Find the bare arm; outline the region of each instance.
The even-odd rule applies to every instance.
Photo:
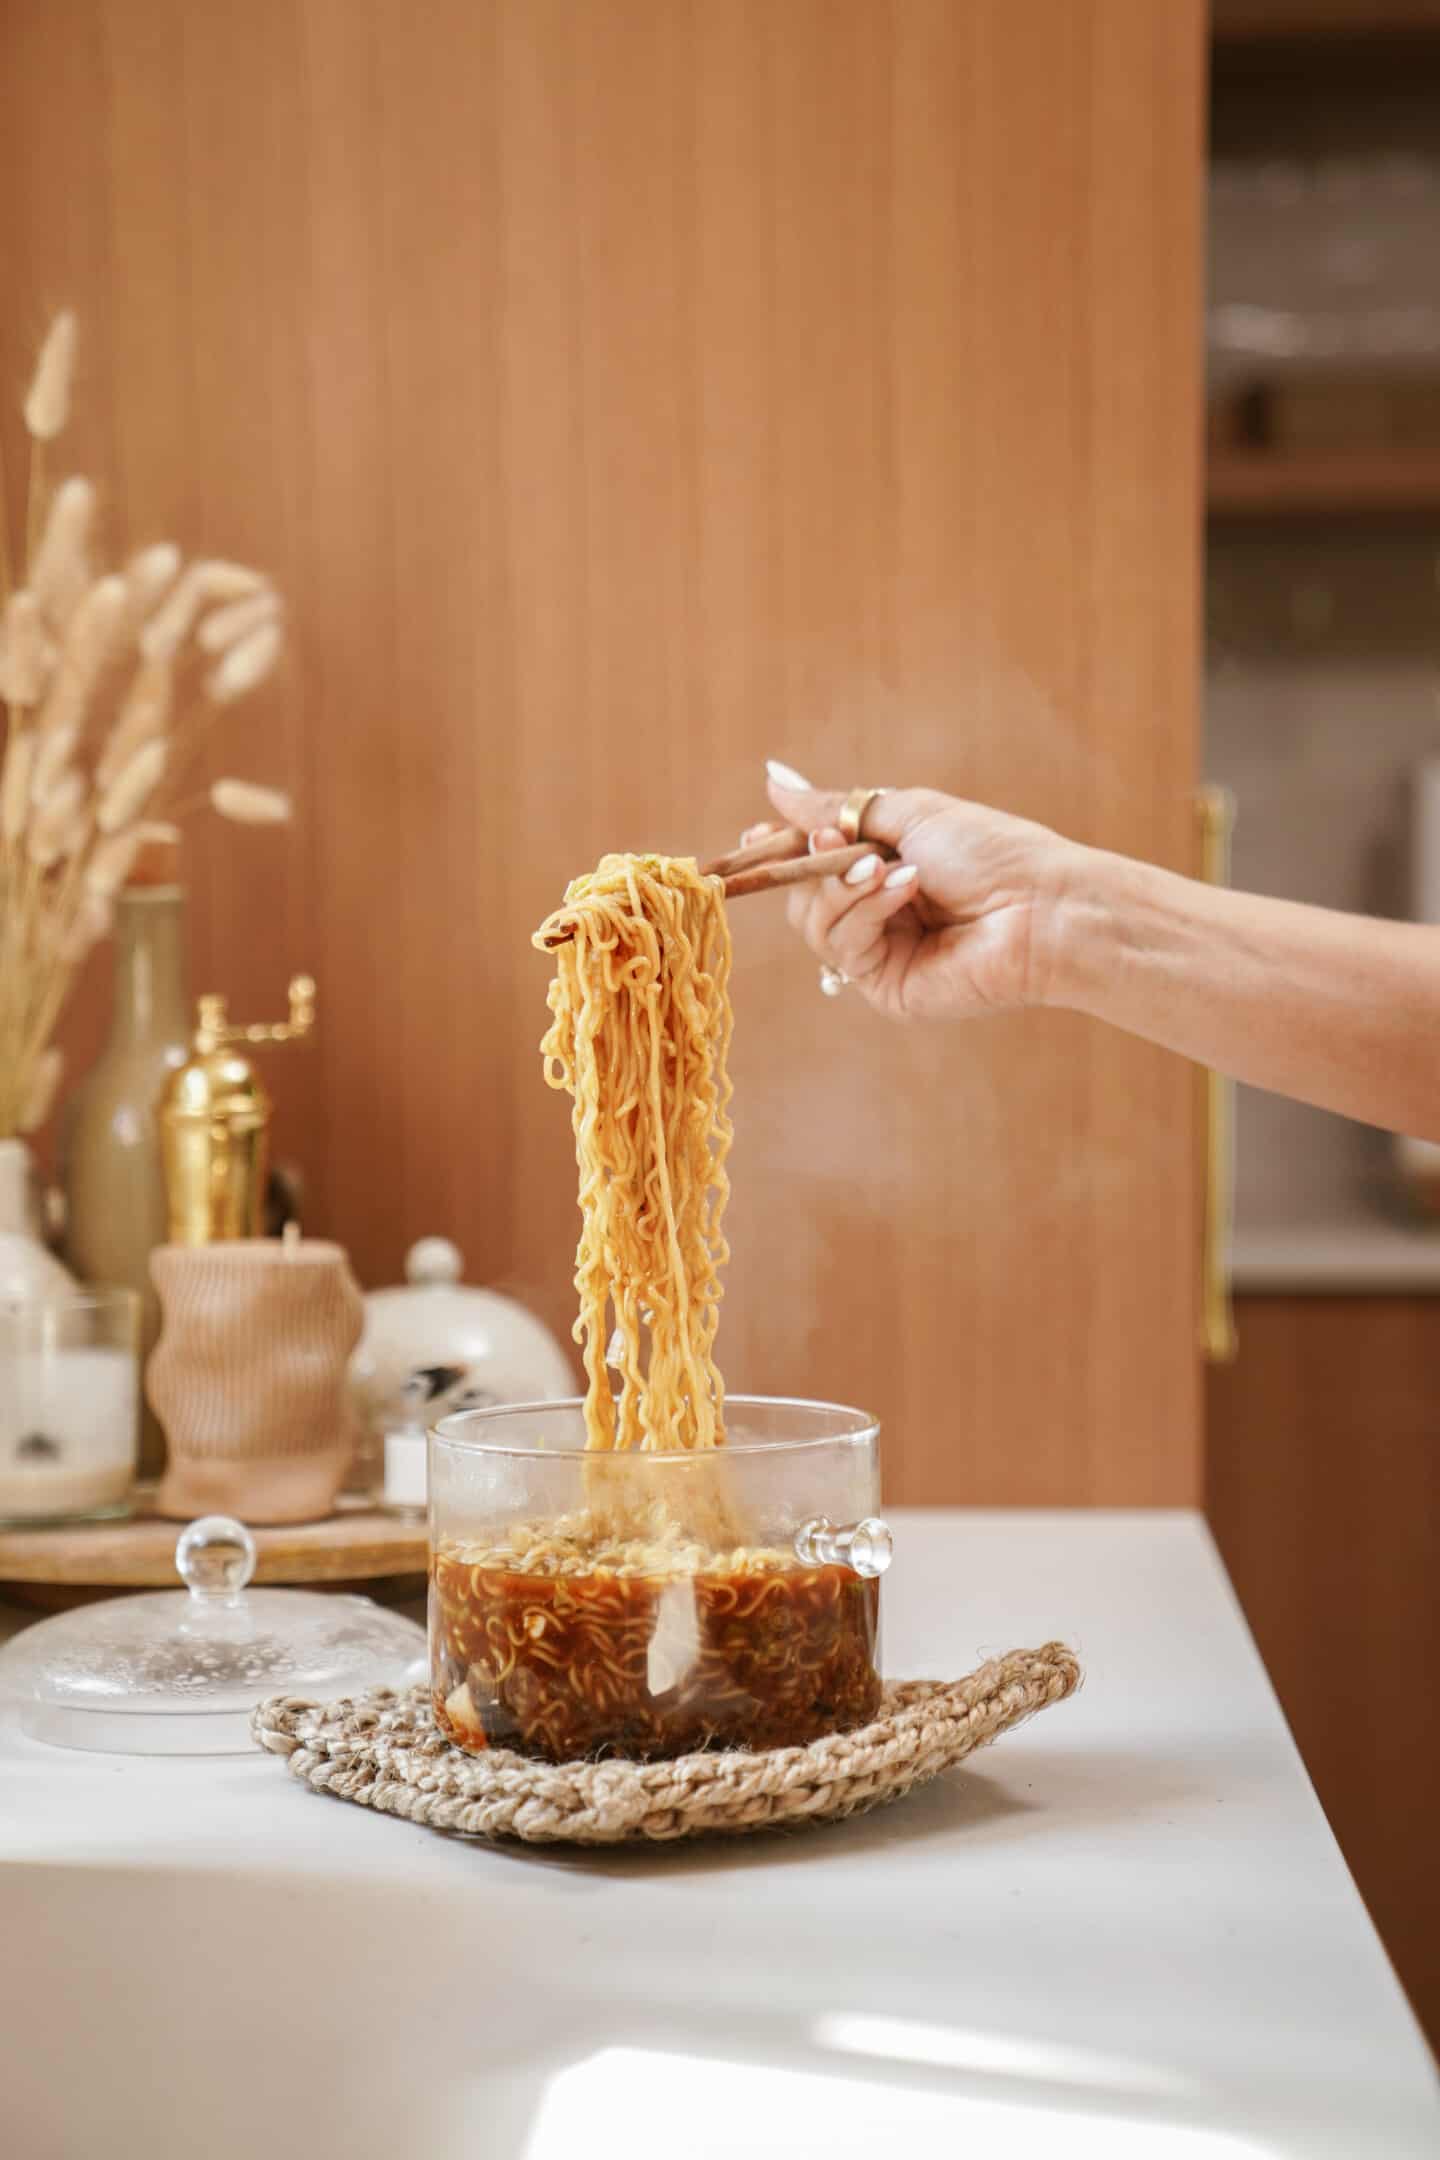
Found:
[[[1077,850],[1053,916],[1049,1001],[1092,1014],[1239,1079],[1381,1126],[1440,1141],[1440,928],[1360,917],[1211,887],[1120,856]]]
[[[1137,861],[1078,845],[1027,821],[929,790],[897,790],[879,797],[866,812],[865,835],[887,842],[902,858],[899,867],[878,860],[848,878],[793,888],[790,917],[817,955],[844,974],[872,1004],[896,1018],[947,1018],[1041,1003],[1083,1011],[1244,1081],[1421,1138],[1440,1140],[1440,928],[1375,920],[1214,888]],[[844,795],[808,787],[783,767],[771,767],[769,788],[776,809],[824,845],[839,844],[834,822]]]

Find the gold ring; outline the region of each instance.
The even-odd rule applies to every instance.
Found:
[[[836,823],[848,843],[854,845],[863,837],[863,823],[866,812],[873,801],[888,790],[877,787],[856,787],[849,792],[838,814]]]

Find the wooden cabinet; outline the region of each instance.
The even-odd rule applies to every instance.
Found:
[[[1435,1836],[1440,1794],[1440,1298],[1244,1297],[1238,1308],[1239,1358],[1211,1374],[1207,1446],[1208,1507],[1213,1530],[1319,1795],[1403,1981],[1433,2040],[1440,2040],[1440,1859]]]
[[[292,967],[319,978],[317,1048],[276,1075],[280,1150],[306,1168],[309,1226],[342,1238],[367,1280],[395,1279],[407,1241],[428,1230],[456,1235],[476,1276],[514,1288],[562,1327],[573,1311],[574,1170],[564,1105],[540,1084],[545,969],[528,937],[570,876],[610,848],[714,849],[759,810],[766,752],[840,784],[930,779],[1063,822],[1085,838],[1183,864],[1195,767],[1202,33],[1199,0],[768,1],[546,0],[278,0],[197,12],[179,0],[12,0],[0,25],[8,120],[0,146],[0,384],[19,385],[48,307],[70,300],[82,320],[81,416],[70,451],[100,472],[121,541],[166,534],[267,564],[289,595],[295,648],[288,674],[214,763],[292,784],[301,810],[293,838],[208,833],[190,847],[196,987],[225,988],[238,1012],[270,1009]],[[1199,1495],[1190,1080],[1165,1055],[1062,1016],[907,1034],[823,998],[776,905],[738,916],[734,1253],[719,1351],[732,1386],[856,1397],[887,1417],[892,1497],[917,1501],[1183,1502]]]

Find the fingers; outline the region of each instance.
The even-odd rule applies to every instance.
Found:
[[[753,848],[757,844],[774,836],[795,831],[795,826],[777,821],[762,821],[746,828],[739,837],[738,846],[741,850]],[[838,827],[824,827],[808,832],[809,853],[818,853],[843,847],[849,844]]]
[[[767,762],[767,793],[786,822],[812,834],[823,828],[835,828],[846,798],[846,791],[817,789],[791,768],[773,760]],[[889,789],[875,798],[865,810],[863,837],[898,846],[915,827],[947,805],[950,799],[932,789]]]
[[[889,953],[888,926],[916,896],[919,872],[915,865],[890,865],[877,855],[860,860],[843,878],[827,878],[818,885],[793,892],[789,905],[790,918],[817,957],[837,966],[854,981],[861,982],[884,967]]]

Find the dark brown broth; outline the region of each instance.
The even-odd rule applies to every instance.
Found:
[[[436,1723],[457,1744],[475,1750],[498,1745],[559,1762],[604,1754],[660,1759],[710,1747],[767,1748],[799,1744],[865,1723],[878,1709],[878,1584],[839,1566],[791,1566],[666,1576],[594,1573],[523,1574],[487,1561],[472,1564],[459,1547],[440,1547],[433,1560],[430,1597],[432,1685]]]

